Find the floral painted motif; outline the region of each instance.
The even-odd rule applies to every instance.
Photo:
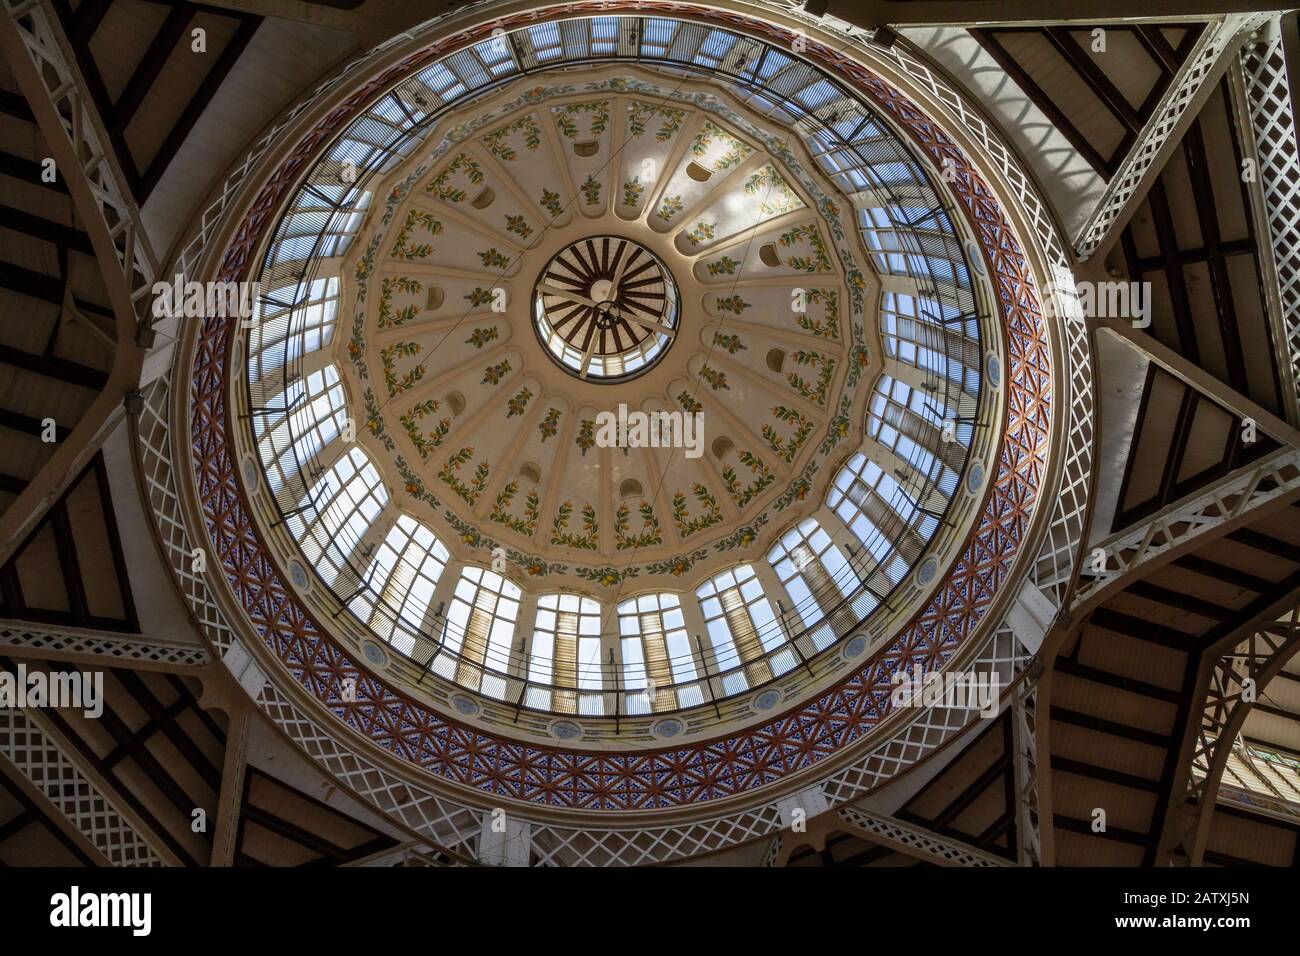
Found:
[[[430,182],[425,191],[451,203],[460,203],[467,198],[466,190],[452,185],[452,180],[456,173],[463,172],[469,183],[473,185],[481,185],[485,178],[480,164],[466,153],[459,153],[449,165]]]
[[[466,503],[473,506],[486,486],[490,469],[486,461],[479,462],[476,468],[474,477],[469,484],[465,483],[459,475],[461,467],[472,459],[474,452],[474,447],[465,447],[453,454],[444,464],[438,473],[438,477],[447,484]]]
[[[508,400],[507,405],[508,411],[507,418],[515,417],[522,414],[526,408],[527,404],[533,396],[532,392],[529,388],[525,387]]]
[[[559,193],[543,187],[541,204],[553,219],[559,217],[563,211]]]
[[[483,136],[481,141],[497,159],[511,163],[518,158],[518,153],[510,143],[506,141],[511,134],[523,132],[523,144],[526,150],[534,151],[539,147],[541,140],[541,130],[533,116],[529,114],[506,126],[501,127]]]
[[[753,148],[722,129],[711,121],[707,121],[694,138],[691,147],[691,152],[699,161],[711,157],[708,165],[715,171],[725,170],[739,164],[753,152]]]
[[[724,255],[719,259],[706,264],[706,268],[710,276],[731,275],[735,274],[738,263],[728,255]]]
[[[726,334],[719,332],[715,332],[713,340],[714,346],[720,347],[732,355],[741,350],[747,350],[747,346],[743,345],[738,335],[734,334]]]
[[[470,337],[465,340],[466,344],[471,344],[477,349],[483,348],[486,344],[499,338],[499,334],[497,326],[490,327],[477,327],[473,329]]]
[[[771,410],[777,420],[789,424],[793,427],[793,432],[788,440],[783,439],[771,424],[763,424],[762,434],[769,447],[781,460],[790,463],[811,434],[815,426],[813,421],[797,411],[784,406],[776,406]]]
[[[677,396],[678,401],[686,411],[692,414],[698,413],[703,410],[703,405],[699,402],[687,391],[683,390]]]
[[[568,139],[576,139],[579,134],[579,128],[575,118],[585,115],[590,117],[589,131],[592,136],[599,136],[608,128],[609,118],[609,100],[570,104],[562,106],[552,107],[552,113],[558,130]]]
[[[478,256],[486,268],[493,268],[504,269],[508,267],[511,261],[511,258],[501,253],[494,247],[487,250],[478,252]]]
[[[725,373],[706,365],[701,368],[700,377],[709,384],[713,391],[730,390]]]
[[[683,203],[680,195],[665,196],[656,214],[661,219],[667,222],[683,209]]]
[[[494,293],[492,289],[481,287],[476,287],[463,297],[470,302],[472,306],[477,307],[491,302],[494,297]]]
[[[580,187],[580,191],[584,197],[584,200],[587,205],[598,205],[600,201],[600,196],[602,184],[589,174]]]
[[[657,117],[663,120],[655,134],[655,141],[665,142],[671,139],[680,129],[686,115],[684,111],[645,103],[634,100],[628,107],[628,130],[633,138],[638,138],[646,133],[650,120]]]
[[[505,216],[507,227],[507,231],[525,239],[532,234],[533,229],[527,222],[524,216],[515,214],[509,214]]]
[[[504,525],[518,533],[527,537],[532,537],[540,517],[540,497],[536,491],[530,491],[525,497],[522,516],[517,516],[509,512],[509,507],[519,488],[518,479],[509,482],[496,497],[493,508],[489,516],[491,520]]]
[[[686,237],[693,245],[697,245],[706,240],[714,238],[715,224],[714,222],[699,221],[693,229],[686,233]]]
[[[635,535],[629,535],[630,519],[630,508],[626,502],[620,504],[615,516],[614,533],[617,550],[655,546],[663,544],[660,523],[648,501],[643,500],[637,510],[642,522],[641,531]]]
[[[395,343],[380,350],[380,356],[385,380],[390,397],[407,390],[423,377],[425,369],[423,364],[414,367],[399,379],[396,374],[395,365],[397,357],[413,357],[421,353],[422,347],[419,343],[403,341]]]
[[[621,584],[626,580],[637,576],[639,571],[637,567],[623,568],[617,568],[609,566],[598,568],[578,567],[574,569],[579,578],[608,587],[613,587]]]
[[[581,419],[575,442],[581,450],[581,454],[585,457],[586,453],[595,445],[594,432],[594,427],[595,423],[593,419]]]
[[[746,309],[750,307],[750,303],[746,302],[739,294],[734,294],[729,296],[717,296],[715,300],[715,306],[719,311],[739,315]]]
[[[558,431],[558,425],[561,414],[560,410],[552,407],[548,411],[546,415],[538,426],[541,437],[542,444],[548,439],[555,436]]]
[[[738,506],[743,507],[774,482],[775,476],[765,463],[748,451],[741,451],[738,456],[740,463],[754,473],[755,477],[748,485],[742,487],[735,469],[729,465],[724,468],[722,473],[724,482],[729,493]]]
[[[595,550],[598,527],[595,509],[590,504],[584,505],[581,512],[582,520],[582,533],[569,532],[568,528],[573,510],[572,501],[566,500],[559,508],[552,524],[551,544],[585,550]]]
[[[804,290],[804,304],[820,304],[824,306],[825,323],[820,322],[806,312],[798,314],[797,322],[799,326],[817,336],[835,341],[839,340],[838,322],[839,318],[839,305],[838,292],[831,289],[809,288]]]
[[[836,365],[835,359],[813,351],[800,350],[792,354],[796,364],[820,370],[816,382],[812,385],[795,372],[789,373],[788,380],[792,387],[801,395],[821,405],[825,405],[828,388],[833,378]]]
[[[428,491],[422,479],[417,475],[403,456],[399,454],[395,458],[395,463],[399,474],[404,482],[404,490],[414,498],[424,502],[434,509],[438,509],[442,506],[440,500]]]
[[[702,513],[692,518],[688,513],[686,495],[680,491],[674,494],[672,501],[672,515],[680,535],[684,538],[721,522],[723,518],[716,499],[703,484],[696,482],[692,487],[692,493],[702,507]]]
[[[487,367],[484,371],[480,384],[498,385],[511,370],[511,366],[508,360],[503,361]]]
[[[641,184],[639,176],[634,176],[631,180],[624,183],[623,188],[623,196],[622,205],[629,207],[636,207],[645,188],[643,184]]]
[[[381,282],[381,292],[379,300],[377,323],[378,328],[383,329],[398,327],[415,317],[419,311],[419,305],[411,304],[393,312],[392,299],[395,292],[411,295],[419,294],[422,290],[422,284],[413,278],[398,276],[396,277],[385,277]]]
[[[689,572],[694,566],[696,562],[707,556],[707,550],[702,549],[694,552],[689,555],[680,556],[648,564],[645,569],[651,574],[668,574],[678,577]]]
[[[419,421],[435,413],[441,406],[437,399],[429,399],[416,404],[400,417],[399,421],[412,443],[423,459],[427,459],[432,451],[439,447],[450,429],[451,419],[447,418],[440,419],[431,432],[425,432],[420,426]]]
[[[433,214],[412,208],[408,213],[404,224],[398,231],[390,256],[395,259],[410,261],[425,258],[432,254],[433,248],[431,244],[421,243],[411,246],[406,245],[412,232],[416,227],[422,228],[432,235],[440,235],[443,231],[443,225]]]
[[[805,207],[804,203],[772,165],[769,164],[747,178],[743,188],[746,194],[760,197],[759,210],[765,216],[776,216]]]
[[[815,224],[808,223],[794,227],[781,235],[779,239],[781,245],[788,248],[793,246],[801,240],[807,240],[812,250],[812,256],[790,256],[786,263],[792,268],[805,273],[824,272],[830,271],[832,266],[819,230]]]

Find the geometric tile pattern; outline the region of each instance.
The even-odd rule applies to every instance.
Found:
[[[851,77],[941,167],[947,159],[957,173],[951,189],[983,247],[1008,340],[1006,426],[986,509],[962,553],[933,599],[892,643],[820,699],[785,713],[763,725],[703,743],[657,751],[595,753],[521,743],[445,719],[369,674],[332,642],[280,576],[258,536],[237,477],[227,438],[227,350],[231,322],[220,319],[205,320],[194,357],[191,397],[191,450],[199,499],[213,551],[237,603],[290,675],[348,725],[392,754],[445,779],[495,795],[552,806],[612,811],[693,805],[754,790],[809,767],[861,740],[889,714],[890,676],[899,668],[941,669],[976,630],[1007,578],[1031,520],[1045,476],[1052,388],[1048,334],[1023,249],[992,191],[952,140],[901,93],[876,76]],[[324,119],[259,194],[225,258],[220,279],[240,279],[251,262],[251,253],[294,177],[350,114],[342,108]],[[355,679],[355,702],[343,702],[343,681]],[[479,37],[463,33],[457,41],[471,42]]]

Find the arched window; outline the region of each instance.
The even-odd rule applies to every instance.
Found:
[[[969,423],[955,425],[952,441],[944,441],[942,437],[948,409],[931,396],[887,375],[882,375],[871,398],[866,425],[868,436],[893,454],[905,466],[909,474],[901,480],[914,488],[931,482],[948,499],[954,494],[960,472],[964,466],[967,446],[972,435]]]
[[[797,657],[790,648],[767,658],[768,653],[774,651],[786,642],[787,638],[752,566],[743,565],[716,575],[696,590],[718,670],[724,673],[722,684],[724,695],[736,694],[763,683],[789,670],[797,664]]]
[[[601,609],[599,603],[589,598],[571,594],[553,593],[539,596],[528,664],[528,678],[530,683],[594,691],[604,691],[604,671],[601,665],[600,617]],[[529,705],[565,713],[603,713],[600,696],[591,697],[564,690],[549,691],[539,688],[530,690]]]
[[[279,288],[261,289],[262,294],[252,305],[255,322],[248,336],[249,381],[256,382],[307,354],[328,346],[332,340],[336,324],[341,282],[337,276],[315,278],[305,285],[305,292],[295,283],[286,284]]]
[[[900,581],[917,559],[937,525],[937,519],[921,511],[911,494],[892,476],[858,452],[841,468],[828,492],[826,502],[868,553],[861,567],[878,598]],[[864,572],[868,565],[879,569],[890,584],[883,587]]]
[[[506,687],[504,676],[509,669],[514,633],[522,592],[516,585],[492,571],[467,565],[462,571],[447,613],[447,623],[444,647],[460,657],[453,670],[451,658],[439,655],[434,670],[466,687],[497,698],[504,698]]]
[[[425,642],[429,640],[429,606],[434,590],[450,556],[448,550],[429,528],[407,515],[401,515],[386,535],[370,563],[364,579],[369,588],[358,600],[361,605],[372,612],[368,624],[373,631],[403,653],[410,655],[416,653],[416,640],[422,635]]]
[[[354,446],[322,475],[303,504],[312,504],[307,510],[289,517],[288,524],[295,538],[302,544],[304,555],[314,565],[327,585],[331,586],[352,553],[389,500],[378,472],[366,453],[358,446]]]
[[[322,448],[339,435],[346,417],[345,394],[336,366],[332,364],[293,383],[270,400],[268,408],[276,410],[253,418],[259,453],[272,492],[277,492],[288,484],[292,489],[291,479],[307,468]]]
[[[963,317],[952,303],[945,305],[934,299],[886,291],[882,297],[880,319],[885,354],[902,363],[950,380],[960,390],[973,397],[979,393],[981,356],[977,318],[968,315]]]
[[[808,517],[786,532],[769,552],[768,559],[794,603],[794,609],[807,629],[823,623],[825,617],[861,588],[861,579],[841,548],[835,543],[815,518]],[[839,636],[832,627],[819,627],[809,635],[819,650],[829,645]],[[850,608],[843,621],[837,619],[829,623],[842,630],[854,624],[846,618],[852,613]]]
[[[679,598],[674,593],[642,594],[623,602],[618,607],[622,660],[622,689],[627,692],[627,711],[632,714],[671,709],[703,703],[704,695],[698,687],[683,688],[681,696],[669,689],[672,685],[690,682],[698,679],[690,638],[686,631]]]

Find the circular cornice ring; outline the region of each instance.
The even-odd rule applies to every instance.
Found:
[[[1032,275],[1005,218],[999,214],[992,223],[987,221],[991,199],[978,176],[963,160],[963,178],[967,188],[962,197],[969,213],[976,208],[986,220],[978,224],[987,236],[991,229],[996,236],[993,246],[1010,250],[1004,262],[1001,254],[993,256],[994,272],[1005,277],[1008,265],[1015,279],[1010,289],[1005,284],[1002,304],[1010,328],[1027,337],[1029,351],[1014,350],[1009,377],[1014,379],[1018,370],[1015,366],[1027,363],[1045,377],[1048,366],[1046,330],[1034,300]],[[194,392],[194,431],[197,477],[200,493],[208,495],[204,505],[213,503],[210,496],[215,494],[225,499],[222,508],[208,511],[216,532],[225,521],[240,517],[237,513],[240,504],[231,493],[237,485],[230,473],[229,463],[220,464],[221,448],[204,448],[205,440],[221,431],[224,400],[221,387],[213,388],[212,374],[224,369],[224,355],[221,350],[222,330],[211,328],[210,322],[197,356],[196,370],[204,374],[197,377]],[[586,798],[569,800],[568,806],[667,806],[675,803],[708,801],[746,788],[734,779],[724,782],[715,776],[711,784],[699,783],[676,799],[639,800],[618,782],[627,780],[628,769],[615,766],[595,766],[612,758],[587,754],[570,754],[567,758],[555,751],[545,759],[592,762],[590,768],[583,771],[596,785]],[[960,150],[945,137],[933,130],[916,109],[896,90],[878,78],[868,85],[868,91],[900,120],[931,157],[960,155]],[[1010,473],[1013,477],[1022,467],[1031,472],[1040,470],[1042,462],[1026,462],[1025,451],[1034,452],[1045,447],[1047,410],[1046,403],[1039,401],[1032,409],[1021,405],[1015,420],[1022,424],[1028,411],[1035,420],[1038,442],[1020,446],[1011,455],[1003,454],[1003,466],[997,478],[999,485]],[[469,776],[480,778],[476,785],[490,793],[511,793],[503,768],[523,755],[515,754],[503,761],[505,754],[497,753],[495,765],[476,768]],[[241,233],[243,241],[228,251],[224,278],[237,278],[241,273],[257,231],[256,219]],[[314,653],[321,651],[320,638],[308,620],[300,620],[286,632],[291,638],[309,640]],[[878,657],[854,678],[858,692],[854,696],[861,701],[864,682],[877,682],[887,669],[880,666]],[[892,650],[908,655],[923,647],[916,639],[923,636],[923,628],[917,627],[904,636]],[[1010,531],[1018,539],[1024,533],[1030,509],[1022,498],[1017,504]],[[260,585],[271,586],[282,598],[286,593],[268,564],[259,565]],[[336,674],[352,669],[353,664],[340,656],[327,653],[322,660]],[[243,596],[245,608],[256,607],[257,596],[248,592],[241,584],[234,589]],[[800,766],[814,762],[825,754],[815,755],[805,748],[797,761]],[[244,524],[237,539],[241,545],[255,540],[250,527]],[[471,740],[475,762],[489,755],[478,740]],[[262,194],[269,201],[286,185],[282,179]],[[539,803],[548,801],[537,797],[540,792],[553,795],[560,791],[545,786],[530,796]],[[665,759],[657,753],[638,756],[644,773],[644,762]],[[798,714],[788,714],[779,720],[787,726],[801,719]],[[741,18],[727,14],[723,19],[733,28]],[[773,32],[769,25],[750,21],[762,32]],[[258,202],[263,223],[269,205]],[[581,12],[579,7],[567,6],[559,12]],[[692,16],[707,17],[709,11],[692,11]],[[393,698],[385,697],[380,706],[396,703]],[[1003,575],[1011,568],[1009,558],[1001,569]],[[930,663],[934,661],[935,653],[921,655]],[[553,17],[557,11],[552,10],[538,15]],[[314,139],[318,143],[325,134],[322,129]],[[816,53],[817,42],[810,41],[811,52]],[[655,8],[655,4],[641,4],[640,9]],[[473,35],[467,31],[457,37],[468,39]],[[367,97],[359,94],[352,102],[360,102]],[[933,652],[938,649],[931,645],[923,649]],[[462,779],[473,787],[476,780]],[[968,627],[959,637],[969,636]],[[529,800],[530,794],[515,794]],[[946,656],[946,651],[938,651],[938,656]],[[448,724],[449,733],[456,730]]]

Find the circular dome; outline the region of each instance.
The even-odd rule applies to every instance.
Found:
[[[237,323],[206,323],[193,348],[192,441],[201,511],[258,653],[293,691],[430,786],[448,784],[545,807],[664,810],[745,797],[846,762],[897,715],[888,701],[892,675],[966,660],[1029,540],[1047,464],[1053,378],[1048,332],[1036,303],[1034,259],[971,159],[900,90],[817,41],[802,60],[768,42],[770,28],[732,15],[724,25],[609,15],[558,25],[536,11],[504,23],[505,45],[486,21],[419,50],[308,130],[292,160],[303,176],[269,174],[226,256],[224,277],[253,276],[263,283],[262,311],[245,338]],[[602,236],[633,239],[678,291],[671,344],[616,387],[558,363],[539,335],[537,282],[556,258]],[[629,443],[621,426],[597,433],[620,404],[633,412],[705,415],[705,440],[689,449]],[[293,559],[313,569],[297,595],[277,570]],[[580,297],[597,306],[619,297],[612,279]],[[999,389],[983,387],[986,354],[1004,370]],[[388,655],[363,652],[377,638]]]
[[[541,344],[562,367],[583,380],[622,381],[648,370],[663,356],[677,334],[678,305],[677,288],[669,270],[652,251],[634,240],[613,235],[576,240],[555,254],[544,267],[534,286],[533,324]]]

